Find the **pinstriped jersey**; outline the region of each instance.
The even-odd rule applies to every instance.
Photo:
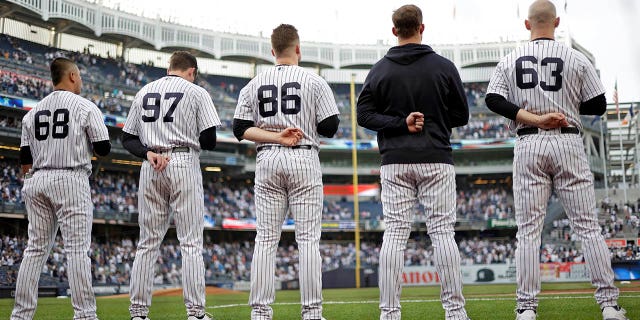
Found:
[[[303,137],[298,144],[319,147],[319,137],[317,131],[317,124],[328,117],[339,114],[333,93],[325,80],[318,75],[294,65],[277,65],[263,72],[254,78],[241,90],[234,118],[244,120],[253,121],[256,127],[268,131],[279,132],[288,127],[300,128],[303,132]],[[257,147],[265,143],[256,143]]]
[[[212,99],[205,89],[178,76],[166,76],[144,86],[136,95],[123,129],[127,133],[138,136],[143,145],[152,150],[168,150],[174,147],[185,146],[200,151],[199,134],[204,130],[221,124]]]
[[[529,42],[525,45],[518,48],[503,58],[497,66],[489,82],[487,93],[494,93],[504,96],[507,100],[532,113],[540,115],[552,112],[558,112],[565,115],[570,125],[582,129],[579,114],[579,104],[606,92],[593,65],[583,54],[567,46],[563,43],[547,39],[538,39]],[[509,126],[513,129],[518,129],[526,125],[510,121]]]
[[[23,117],[21,143],[21,147],[29,146],[32,156],[34,169],[58,169],[81,168],[91,172],[92,142],[109,140],[108,132],[102,114],[96,105],[84,98],[69,91],[58,90],[51,93],[41,101]]]

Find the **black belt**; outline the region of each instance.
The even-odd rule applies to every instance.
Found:
[[[310,150],[314,147],[311,145],[298,145],[289,147],[281,145],[265,145],[263,146],[257,147],[256,149],[258,152],[263,150],[267,150],[279,148],[302,149]]]
[[[190,152],[190,148],[188,147],[174,147],[170,149],[170,151],[171,151],[175,153],[186,153]],[[152,150],[150,150],[154,152],[157,153],[169,152],[169,149],[165,150],[155,150],[157,151]]]
[[[526,135],[537,134],[541,131],[539,130],[545,130],[533,127],[525,127],[527,128],[522,128],[517,130],[517,135],[520,136]],[[560,129],[560,133],[563,134],[580,134],[580,132],[578,128],[574,127],[561,127]]]
[[[44,170],[58,170],[73,171],[79,168],[75,167],[62,167],[58,168],[52,167],[43,167],[41,168],[33,168],[32,171],[33,172]]]
[[[172,152],[181,152],[188,153],[190,151],[189,147],[173,147],[172,150]]]

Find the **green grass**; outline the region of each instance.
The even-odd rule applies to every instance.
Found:
[[[575,290],[592,289],[588,283],[567,283],[565,284],[544,284],[538,311],[538,319],[556,320],[602,320],[599,310],[591,293],[562,294],[559,290]],[[346,320],[377,319],[379,315],[378,306],[378,288],[367,288],[365,289],[332,289],[324,290],[324,316],[329,320]],[[477,320],[489,319],[493,320],[506,319],[514,319],[515,285],[467,285],[464,289],[467,300],[467,310],[471,318]],[[404,287],[402,297],[403,319],[444,319],[444,312],[439,301],[439,287]],[[219,295],[208,295],[207,300],[208,311],[217,320],[250,319],[250,309],[247,305],[248,292]],[[154,297],[149,317],[153,320],[186,319],[182,297],[163,297]],[[69,299],[41,298],[39,304],[35,319],[72,319],[72,311]],[[299,295],[297,291],[278,291],[274,310],[275,319],[300,319]],[[101,320],[129,319],[127,298],[102,298],[98,299],[98,314]],[[619,302],[627,310],[629,319],[640,319],[640,292],[622,292]],[[0,299],[0,319],[8,319],[13,305],[13,299]],[[239,303],[241,306],[227,306]],[[638,288],[638,283],[633,283],[634,287]]]

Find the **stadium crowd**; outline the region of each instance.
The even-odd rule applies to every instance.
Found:
[[[120,220],[125,220],[137,211],[138,176],[133,174],[117,172],[101,171],[90,180],[92,200],[96,214],[109,214],[118,216]],[[224,218],[245,219],[255,219],[254,193],[252,184],[248,184],[244,181],[230,182],[208,181],[204,179],[204,200],[207,215],[219,224]],[[457,209],[457,216],[459,220],[480,221],[486,221],[490,219],[504,219],[513,217],[512,197],[505,188],[488,188],[486,189],[471,189],[459,191]],[[0,204],[10,204],[22,207],[22,196],[21,191],[22,181],[19,174],[19,167],[11,163],[0,161],[3,175],[0,181],[2,195]],[[354,220],[353,202],[344,200],[326,198],[323,210],[323,220],[327,221]],[[382,220],[382,206],[380,202],[375,200],[361,202],[360,219]],[[415,211],[419,213],[421,209],[417,206]]]
[[[48,77],[48,65],[53,59],[63,56],[71,59],[77,63],[83,77],[83,96],[93,102],[106,114],[115,116],[126,117],[133,96],[140,87],[166,74],[166,70],[155,67],[153,63],[143,64],[135,64],[126,62],[120,58],[106,57],[91,54],[88,47],[82,53],[48,47],[8,36],[3,34],[0,38],[0,92],[20,97],[39,100],[51,92],[52,84]],[[205,74],[198,78],[198,83],[210,93],[223,120],[232,117],[240,88],[247,83],[248,79],[209,75]],[[454,139],[507,138],[511,135],[505,128],[502,120],[496,117],[485,118],[487,113],[480,113],[480,117],[464,127],[455,129],[452,135]],[[348,85],[333,85],[337,103],[344,118],[335,137],[339,139],[350,139],[352,135],[349,118],[350,102]],[[487,109],[484,100],[487,83],[464,83],[465,91],[469,105],[473,109]],[[357,136],[361,139],[375,139],[375,133],[358,127]],[[230,123],[224,123],[223,129],[231,129]]]
[[[213,282],[249,280],[253,249],[253,243],[248,241],[217,243],[207,236],[203,250],[206,281]],[[98,284],[121,285],[128,284],[136,249],[132,238],[122,238],[121,240],[104,243],[92,242],[89,254],[92,265],[93,283]],[[514,263],[515,239],[499,239],[495,240],[472,238],[462,240],[458,243],[463,265]],[[156,264],[154,283],[160,285],[180,285],[181,254],[179,245],[174,241],[164,241],[160,248],[160,255]],[[16,271],[27,243],[26,237],[4,235],[0,237],[0,267],[3,271],[0,277],[0,285],[12,285],[15,281]],[[336,242],[321,242],[320,249],[322,258],[323,270],[328,271],[343,267],[355,268],[356,252],[354,243]],[[279,281],[298,279],[298,250],[294,244],[286,244],[278,247],[277,251],[276,274]],[[67,263],[61,238],[57,236],[52,250],[43,269],[43,274],[62,283],[68,282]],[[574,246],[558,246],[545,241],[540,253],[540,262],[583,262],[583,252]],[[433,266],[433,250],[429,240],[410,240],[405,253],[405,266]],[[365,242],[361,244],[361,262],[363,267],[377,268],[380,251],[380,243]],[[623,260],[640,259],[640,251],[637,245],[611,248],[613,258]]]
[[[471,188],[458,191],[457,202],[457,215],[458,219],[465,219],[475,221],[486,221],[490,219],[505,219],[514,217],[513,200],[513,195],[504,187],[496,187],[494,188]]]

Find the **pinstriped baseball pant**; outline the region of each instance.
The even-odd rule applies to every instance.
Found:
[[[68,272],[72,306],[74,310],[74,319],[97,319],[95,298],[92,286],[91,273],[91,264],[88,254],[91,240],[92,214],[93,207],[90,197],[90,189],[87,171],[54,170],[41,170],[34,173],[33,178],[25,179],[23,188],[29,221],[28,232],[28,244],[21,263],[16,284],[15,305],[10,320],[32,319],[36,309],[38,293],[38,281],[44,264],[48,257],[54,242],[58,227],[60,227],[68,262]]]
[[[465,302],[462,292],[462,279],[459,250],[454,238],[456,184],[454,167],[448,164],[430,163],[420,164],[391,164],[381,166],[382,195],[385,229],[380,256],[379,275],[381,320],[401,319],[400,295],[406,245],[410,234],[415,205],[419,202],[424,206],[428,231],[434,250],[434,261],[441,283],[441,297],[446,319],[468,319],[464,308]]]
[[[273,311],[270,305],[275,301],[275,281],[276,251],[284,221],[289,210],[295,222],[295,235],[299,253],[299,276],[302,310],[302,319],[322,319],[322,284],[321,261],[319,246],[321,231],[322,203],[323,199],[322,176],[317,150],[280,148],[258,151],[256,167],[255,190],[257,225],[254,253],[251,268],[251,288],[249,304],[252,308],[251,319],[273,319]]]
[[[539,255],[542,228],[548,202],[552,189],[556,191],[567,213],[571,227],[581,240],[588,269],[592,279],[592,284],[597,287],[595,294],[596,301],[602,307],[617,305],[619,291],[614,285],[614,276],[611,266],[610,253],[601,234],[596,214],[596,204],[593,179],[584,149],[582,138],[575,134],[559,134],[559,130],[550,130],[535,134],[518,137],[514,152],[514,196],[516,220],[518,226],[516,256],[517,284],[517,309],[535,309],[538,304],[537,295],[540,291],[540,278]]]
[[[203,316],[205,306],[205,281],[203,257],[204,201],[202,179],[198,152],[191,151],[190,153],[176,152],[168,152],[170,162],[163,172],[156,172],[150,165],[148,161],[144,161],[140,173],[140,185],[138,193],[140,237],[131,274],[130,313],[132,317],[147,315],[151,304],[155,265],[159,255],[159,248],[169,226],[169,214],[173,211],[182,258],[182,276],[183,296],[188,315]]]

